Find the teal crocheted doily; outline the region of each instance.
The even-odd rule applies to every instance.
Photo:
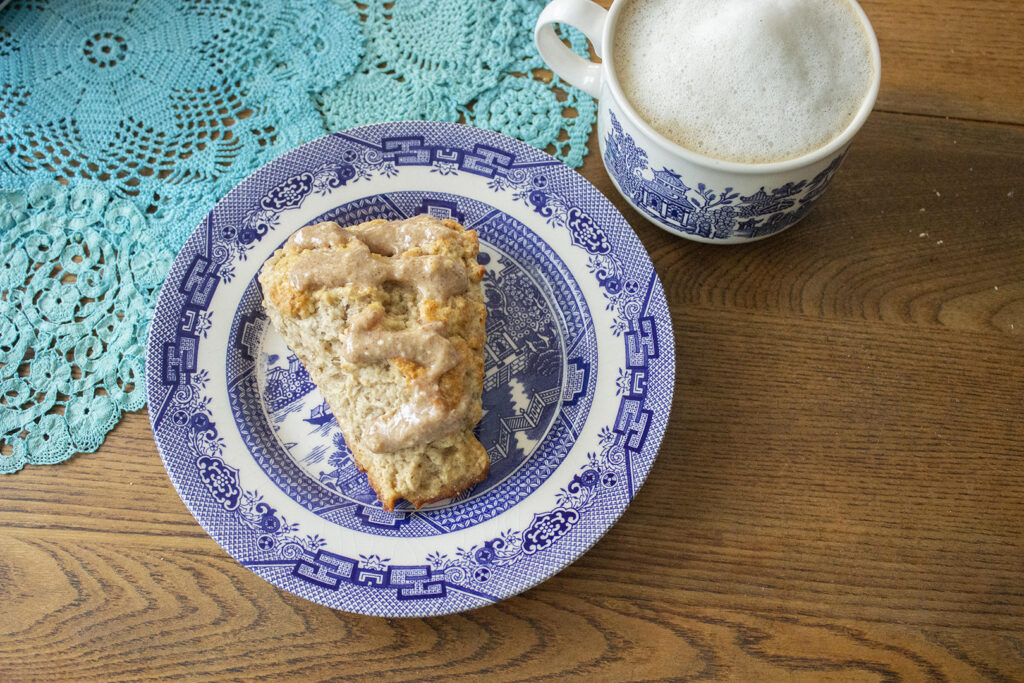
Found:
[[[586,141],[597,114],[594,99],[552,77],[533,45],[533,27],[547,0],[396,0],[369,0],[357,4],[366,36],[365,57],[353,76],[319,94],[318,101],[328,131],[383,121],[419,119],[467,123],[518,138],[557,157],[573,167],[580,166],[586,151]],[[565,35],[578,54],[587,54],[587,38],[572,29]]]
[[[94,451],[125,410],[139,409],[146,403],[143,381],[145,337],[157,293],[174,255],[148,227],[142,212],[129,200],[111,200],[109,191],[99,183],[82,183],[70,189],[54,181],[41,181],[24,192],[0,191],[0,292],[0,429],[4,457],[0,457],[0,472],[16,471],[25,463],[48,464],[60,462],[75,452]]]
[[[252,170],[290,148],[324,133],[314,94],[351,74],[360,61],[362,40],[358,18],[338,5],[320,0],[211,0],[144,2],[137,0],[54,0],[50,2],[14,2],[0,13],[0,147],[0,187],[22,182],[27,178],[86,178],[102,181],[116,197],[136,200],[171,249],[179,246],[210,207]]]
[[[532,45],[532,29],[545,0],[361,0],[184,0],[176,2],[129,0],[16,0],[0,11],[0,189],[0,237],[0,247],[9,255],[0,272],[0,473],[17,471],[25,464],[58,463],[76,452],[94,451],[124,411],[144,406],[143,349],[154,300],[172,256],[204,214],[237,182],[282,152],[331,131],[383,120],[424,119],[466,122],[520,138],[578,167],[597,111],[592,99],[552,78]],[[581,55],[588,49],[583,35],[574,32],[566,37]]]

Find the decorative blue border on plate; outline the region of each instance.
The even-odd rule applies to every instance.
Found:
[[[278,586],[325,605],[370,614],[413,616],[458,611],[507,597],[538,583],[579,556],[606,531],[624,510],[648,473],[665,430],[673,392],[674,356],[670,319],[661,285],[639,240],[611,204],[581,177],[547,155],[501,135],[454,124],[411,122],[369,126],[322,138],[290,152],[255,173],[219,203],[192,235],[175,261],[160,296],[147,349],[147,391],[154,434],[173,483],[197,520],[234,557]],[[554,230],[566,230],[573,245],[586,254],[587,269],[615,318],[610,333],[621,340],[624,357],[618,376],[615,416],[601,434],[601,448],[578,465],[578,472],[558,494],[555,508],[535,513],[521,528],[512,528],[457,552],[432,553],[420,565],[400,566],[378,555],[352,557],[327,549],[331,541],[284,518],[221,457],[224,444],[213,421],[207,376],[198,366],[198,352],[209,328],[208,309],[219,283],[232,280],[236,267],[256,242],[278,226],[281,212],[301,205],[308,196],[371,179],[379,181],[401,175],[404,167],[425,167],[441,176],[467,174],[488,178],[490,191],[528,207]]]

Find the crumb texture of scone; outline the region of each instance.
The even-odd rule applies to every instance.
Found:
[[[477,234],[453,221],[422,215],[395,221],[377,220],[348,227],[323,222],[300,229],[266,261],[259,275],[264,307],[272,323],[304,365],[336,417],[355,460],[388,511],[403,497],[416,507],[453,496],[486,478],[490,464],[486,451],[471,430],[481,418],[486,314],[481,285],[484,269],[476,262],[479,249]]]

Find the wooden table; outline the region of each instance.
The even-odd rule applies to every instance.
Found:
[[[704,246],[673,237],[645,223],[614,191],[595,153],[582,172],[615,202],[643,240],[665,285],[675,325],[678,381],[671,423],[649,479],[619,523],[579,561],[532,591],[490,607],[449,617],[405,620],[372,618],[333,611],[282,592],[237,564],[203,532],[174,492],[158,456],[145,413],[127,415],[98,452],[0,479],[0,679],[275,678],[441,679],[461,674],[488,680],[693,678],[837,680],[1024,680],[1024,72],[1024,4],[1015,0],[865,0],[883,53],[883,82],[878,104],[821,205],[796,228],[764,242],[740,247]]]

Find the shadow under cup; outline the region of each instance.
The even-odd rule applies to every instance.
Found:
[[[533,38],[543,59],[559,77],[599,100],[598,131],[601,156],[610,177],[622,196],[648,220],[669,233],[697,241],[718,244],[734,244],[763,239],[794,225],[810,211],[832,180],[853,139],[873,109],[880,83],[881,65],[877,40],[868,18],[857,3],[850,0],[869,44],[872,67],[871,80],[857,113],[843,131],[822,146],[799,157],[771,163],[746,163],[720,160],[688,150],[660,134],[641,118],[622,92],[615,70],[613,41],[617,22],[626,4],[644,0],[619,0],[607,11],[589,0],[554,0],[540,13]],[[587,35],[603,63],[592,63],[569,50],[556,35],[554,23],[568,24]]]

